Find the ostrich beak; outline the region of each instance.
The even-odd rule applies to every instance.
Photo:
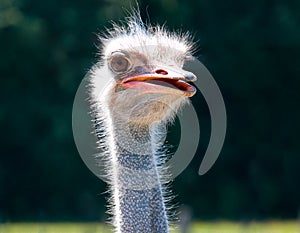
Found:
[[[170,69],[156,69],[154,71],[124,78],[117,85],[126,89],[136,87],[142,87],[146,92],[157,93],[163,93],[178,94],[183,95],[187,97],[192,97],[196,92],[196,88],[187,82],[192,82],[196,81],[196,77],[193,73],[182,70],[179,72],[174,71]]]

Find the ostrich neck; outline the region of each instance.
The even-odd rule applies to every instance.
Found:
[[[112,166],[114,173],[112,180],[113,203],[115,207],[114,213],[115,223],[118,233],[164,233],[168,232],[168,225],[160,178],[158,169],[156,156],[160,141],[156,138],[158,126],[140,126],[138,127],[134,124],[127,123],[123,120],[114,118],[112,121],[114,151],[113,153]]]

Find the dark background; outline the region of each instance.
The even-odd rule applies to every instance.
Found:
[[[300,63],[300,1],[294,0],[255,0],[251,1],[239,0],[218,1],[214,0],[157,0],[149,2],[140,2],[142,17],[147,20],[146,7],[151,22],[164,24],[172,30],[180,28],[193,34],[199,46],[197,56],[212,73],[222,92],[226,105],[228,117],[228,129],[224,148],[214,167],[205,176],[198,176],[197,172],[209,139],[209,115],[204,101],[199,94],[193,101],[199,113],[202,137],[198,152],[191,164],[174,182],[173,188],[178,196],[175,201],[191,206],[194,219],[221,219],[254,220],[274,218],[296,218],[300,205],[300,185],[299,126],[300,112],[299,107]],[[49,1],[31,0],[0,0],[0,74],[1,78],[0,95],[1,106],[0,113],[1,134],[0,161],[0,222],[13,221],[96,221],[105,219],[106,184],[93,175],[82,162],[73,141],[71,121],[73,100],[78,86],[87,71],[97,60],[97,39],[95,34],[110,26],[110,21],[123,19],[125,12],[134,3],[119,1],[87,0],[53,0]]]

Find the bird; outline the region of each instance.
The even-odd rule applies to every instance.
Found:
[[[115,233],[165,233],[170,231],[167,201],[167,187],[168,179],[167,170],[164,166],[165,156],[164,145],[167,132],[167,125],[173,122],[178,112],[190,102],[190,98],[196,94],[197,90],[192,84],[197,78],[192,72],[183,69],[184,63],[193,58],[193,52],[194,44],[189,33],[177,32],[170,32],[163,26],[154,26],[149,23],[144,23],[138,13],[127,17],[122,23],[113,23],[112,28],[99,36],[100,45],[99,60],[91,69],[90,86],[90,103],[93,115],[99,127],[96,133],[99,139],[98,145],[103,149],[102,155],[105,160],[105,173],[107,177],[110,195],[108,207]],[[104,88],[103,80],[107,81]]]

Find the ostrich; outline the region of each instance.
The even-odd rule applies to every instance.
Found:
[[[106,171],[111,197],[109,201],[113,224],[117,233],[162,233],[169,232],[165,193],[165,185],[168,181],[167,170],[163,167],[164,155],[163,145],[166,135],[166,129],[167,123],[171,122],[181,107],[189,102],[189,98],[196,93],[196,88],[188,83],[196,80],[196,76],[182,68],[186,60],[191,58],[192,43],[188,34],[177,34],[168,32],[162,27],[143,24],[139,16],[131,16],[125,24],[120,26],[113,24],[113,29],[108,31],[105,36],[100,37],[101,45],[101,60],[92,69],[90,94],[93,112],[97,122],[101,122],[101,127],[97,132],[100,146],[105,150],[103,156],[106,160]],[[104,89],[102,85],[104,79],[109,79],[109,83]]]

